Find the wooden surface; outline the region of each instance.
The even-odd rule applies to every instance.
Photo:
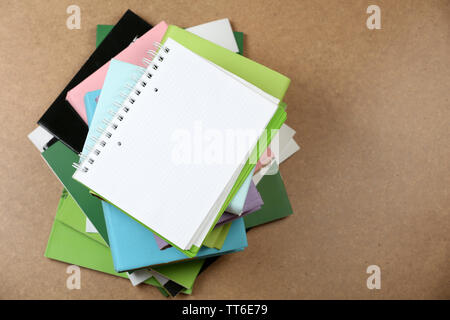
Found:
[[[162,20],[184,27],[226,17],[230,19],[234,29],[245,32],[245,55],[290,77],[292,82],[285,99],[288,104],[288,124],[296,129],[301,151],[280,167],[295,213],[289,218],[249,231],[249,247],[243,252],[223,257],[196,280],[193,295],[185,299],[208,298],[240,299],[245,298],[303,299],[318,298],[358,299],[415,298],[450,298],[449,194],[450,182],[450,100],[450,1],[339,1],[335,0],[235,1],[4,1],[0,2],[1,21],[0,98],[2,121],[0,151],[0,298],[47,298],[66,299],[127,298],[148,299],[161,298],[160,292],[149,286],[132,287],[127,280],[82,268],[80,290],[67,290],[66,264],[44,258],[44,252],[62,187],[26,137],[42,114],[94,49],[96,24],[114,24],[128,7],[154,25]],[[66,9],[71,3],[81,6],[81,30],[66,29]],[[375,3],[381,7],[382,30],[368,30],[366,8]],[[381,267],[382,290],[368,290],[366,268],[374,264]]]

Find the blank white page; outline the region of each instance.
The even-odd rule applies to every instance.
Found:
[[[224,199],[223,194],[229,192],[258,139],[277,109],[276,104],[181,45],[169,37],[164,45],[170,52],[161,51],[154,60],[158,68],[154,71],[152,63],[146,70],[152,74],[150,81],[144,74],[141,80],[147,80],[146,87],[137,86],[141,93],[130,95],[136,102],[125,104],[131,109],[127,112],[120,110],[112,122],[118,125],[117,129],[108,129],[113,135],[108,139],[104,134],[100,140],[107,144],[102,147],[99,143],[93,148],[101,152],[97,155],[91,153],[81,165],[87,172],[80,169],[75,172],[74,178],[180,248],[189,250],[193,242],[202,243],[207,233],[200,231],[211,227],[211,215],[216,217]],[[255,137],[248,139],[247,148],[234,148],[236,161],[208,162],[201,156],[208,148],[213,149],[218,140],[210,137],[224,137],[231,131],[253,130]],[[176,150],[183,150],[191,155],[192,161],[179,163]],[[193,139],[178,139],[189,132]],[[124,117],[122,121],[116,120],[119,115]],[[198,136],[203,143],[196,143]],[[159,56],[163,56],[163,61],[159,62]],[[198,239],[199,231],[203,238]],[[89,159],[95,160],[91,165]]]
[[[227,18],[222,19],[206,23],[197,26],[186,28],[186,31],[193,33],[200,37],[217,44],[227,49],[236,53],[239,52],[239,49],[235,38],[233,32],[230,22]]]

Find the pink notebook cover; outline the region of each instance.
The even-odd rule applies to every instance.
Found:
[[[270,163],[274,157],[274,155],[271,150],[270,147],[267,147],[267,148],[263,154],[262,154],[255,167],[255,173],[259,171],[262,167],[264,167]]]
[[[157,50],[153,43],[161,41],[168,27],[166,23],[162,21],[142,36],[113,58],[121,61],[144,67],[147,67],[142,61],[144,57],[148,57],[147,52],[149,50]],[[108,62],[67,93],[66,99],[87,124],[87,119],[84,101],[84,97],[87,92],[98,90],[102,88],[109,66],[109,62]]]

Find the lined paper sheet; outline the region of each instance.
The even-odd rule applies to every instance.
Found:
[[[110,139],[105,138],[106,146],[96,146],[102,152],[97,156],[92,156],[94,164],[82,163],[90,169],[86,172],[77,170],[74,177],[128,214],[182,249],[190,249],[193,244],[200,245],[253,148],[277,108],[276,104],[176,42],[169,38],[164,45],[171,51],[161,54],[165,60],[157,63],[158,69],[154,70],[151,65],[148,70],[152,73],[152,77],[138,96],[133,96],[134,102],[127,113],[121,111],[124,120],[115,122],[120,126],[113,133]],[[244,135],[248,142],[245,148],[233,148],[235,162],[207,163],[204,157],[195,160],[199,153],[194,150],[196,134],[200,132],[201,148],[213,148],[218,143],[217,139],[208,144],[208,136],[224,137],[231,132],[239,139],[244,138],[237,133],[252,132],[253,136]],[[191,162],[180,162],[176,155],[191,151]],[[180,139],[190,135],[192,139]]]

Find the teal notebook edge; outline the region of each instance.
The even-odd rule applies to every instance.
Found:
[[[212,248],[202,247],[194,258],[189,258],[182,252],[176,248],[172,247],[160,251],[152,232],[147,228],[135,220],[131,219],[121,211],[107,202],[103,202],[103,209],[110,239],[110,246],[113,259],[114,267],[117,272],[123,272],[153,266],[204,258],[226,254],[243,250],[248,245],[247,240],[244,222],[242,218],[236,220],[232,222],[228,235],[221,249],[219,250]]]
[[[101,92],[101,90],[96,90],[86,93],[86,94],[84,98],[85,106],[85,108],[87,115],[88,122],[88,126],[90,126],[95,110],[99,96]]]

